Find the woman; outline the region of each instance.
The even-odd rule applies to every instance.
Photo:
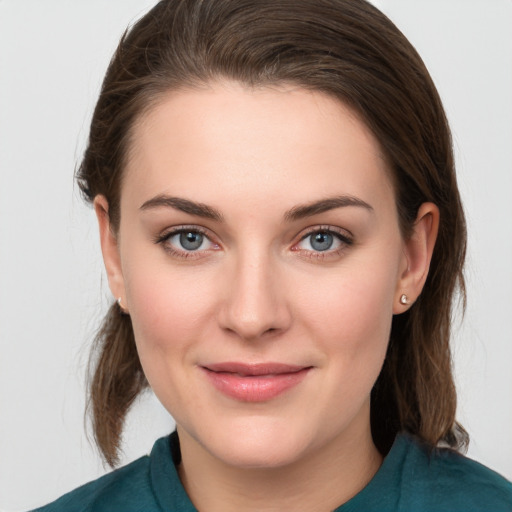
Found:
[[[466,433],[455,421],[456,398],[450,367],[449,337],[452,300],[457,287],[464,293],[465,225],[454,172],[450,135],[439,97],[418,55],[392,23],[367,2],[351,0],[172,0],[160,2],[125,35],[109,67],[92,121],[89,144],[77,177],[83,193],[95,207],[110,288],[116,299],[98,336],[99,354],[91,387],[91,405],[97,442],[108,463],[115,466],[124,416],[134,399],[148,384],[175,419],[178,432],[157,442],[151,455],[66,495],[45,510],[511,510],[512,486],[497,474],[455,453],[468,442]]]

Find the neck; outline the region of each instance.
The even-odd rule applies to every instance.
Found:
[[[193,439],[178,428],[182,450],[182,463],[179,469],[180,477],[189,496],[197,509],[206,512],[256,511],[261,512],[292,510],[298,512],[331,511],[349,500],[365,487],[376,473],[382,462],[382,457],[374,445],[369,427],[366,429],[333,441],[296,461],[285,466],[265,468],[242,468],[229,465],[213,456]]]

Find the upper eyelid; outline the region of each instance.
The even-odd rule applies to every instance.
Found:
[[[301,241],[309,236],[314,233],[323,232],[331,233],[337,235],[344,238],[352,240],[354,237],[352,233],[348,230],[344,228],[342,228],[326,225],[321,225],[319,226],[312,226],[303,231],[299,236],[299,240]]]
[[[187,231],[192,232],[196,232],[206,237],[210,240],[213,240],[209,230],[200,226],[192,225],[178,225],[180,226],[175,226],[167,228],[161,231],[154,239],[161,240],[171,237],[173,235]]]

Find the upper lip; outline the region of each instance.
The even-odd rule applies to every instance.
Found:
[[[306,366],[294,365],[273,362],[255,363],[225,362],[219,363],[210,363],[202,366],[206,369],[215,372],[222,373],[220,372],[238,374],[241,376],[250,376],[273,375],[292,373],[295,373],[310,367]]]

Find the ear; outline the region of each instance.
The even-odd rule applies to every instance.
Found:
[[[121,298],[121,301],[125,303],[125,289],[117,238],[113,231],[110,221],[109,212],[109,205],[107,199],[102,195],[97,195],[94,200],[94,209],[98,220],[101,248],[105,267],[111,292],[116,299]]]
[[[440,215],[438,207],[432,203],[423,203],[419,209],[416,220],[413,227],[413,231],[409,239],[404,242],[404,252],[400,274],[395,293],[395,298],[393,310],[394,314],[402,313],[407,310],[420,294],[426,281],[435,244],[438,232]],[[401,300],[404,294],[406,299]]]

